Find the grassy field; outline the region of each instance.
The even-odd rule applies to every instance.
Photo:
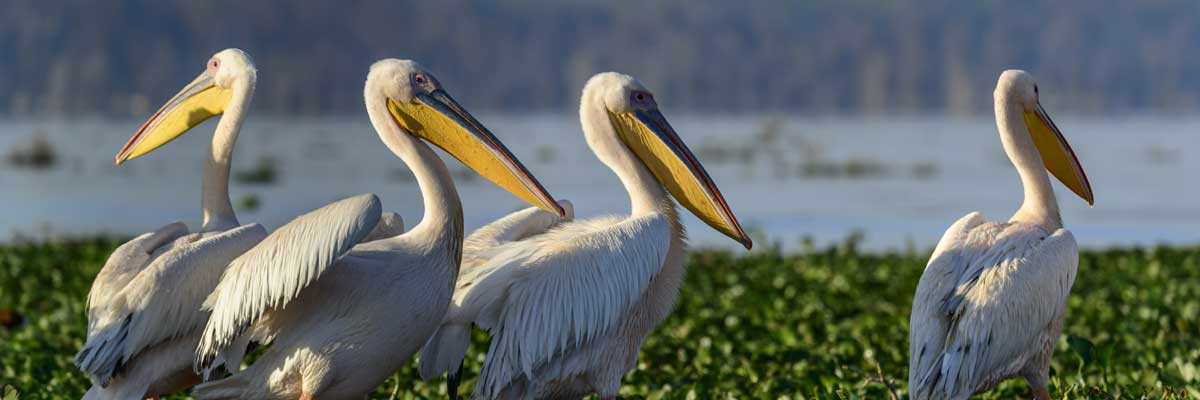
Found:
[[[622,392],[623,398],[750,399],[885,399],[906,396],[907,322],[911,297],[928,254],[862,254],[849,242],[840,246],[783,255],[770,249],[745,255],[706,251],[693,253],[689,277],[674,313],[645,344],[637,370],[626,377]],[[1051,394],[1064,399],[1200,399],[1200,248],[1152,248],[1083,252],[1066,326],[1054,357]],[[9,318],[9,327],[0,327],[0,400],[79,398],[90,382],[71,365],[72,354],[82,345],[85,330],[84,299],[92,278],[118,241],[90,240],[0,247],[0,322]],[[381,387],[374,398],[444,398],[443,381],[419,382],[412,362]],[[482,361],[485,337],[478,334],[466,367],[464,388],[467,392]],[[978,399],[1005,399],[1027,395],[1024,383],[1010,382]],[[24,323],[13,323],[11,311],[23,317]]]

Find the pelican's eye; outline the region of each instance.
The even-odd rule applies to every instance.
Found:
[[[653,99],[651,95],[647,93],[639,91],[636,91],[631,94],[631,100],[634,104],[642,106],[647,106],[653,104]]]
[[[209,60],[207,67],[208,71],[211,75],[215,75],[220,65],[220,60],[217,58],[213,58]]]

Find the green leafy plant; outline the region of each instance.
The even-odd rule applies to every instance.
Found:
[[[928,252],[864,253],[857,249],[855,237],[825,249],[810,247],[788,255],[771,247],[750,253],[698,250],[690,256],[689,272],[673,313],[644,343],[636,369],[624,378],[620,396],[627,399],[884,399],[907,397],[907,325],[911,298],[928,257]],[[1198,361],[1200,357],[1200,247],[1156,247],[1083,251],[1065,326],[1052,363],[1051,393],[1057,399],[1200,399]],[[91,239],[75,241],[0,245],[0,309],[21,314],[25,322],[0,330],[0,385],[11,385],[3,400],[19,394],[26,399],[78,398],[91,384],[70,362],[86,336],[85,297],[93,278],[119,240]],[[370,397],[376,399],[420,399],[445,397],[444,380],[420,382],[413,362],[409,362]],[[463,393],[470,394],[487,348],[487,335],[477,331],[464,368]],[[1014,380],[974,399],[995,400],[1029,396],[1025,383]],[[187,398],[184,392],[170,398]]]

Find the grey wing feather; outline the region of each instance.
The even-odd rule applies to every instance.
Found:
[[[394,237],[403,234],[405,230],[404,222],[401,216],[394,212],[384,212],[375,228],[360,242],[364,243]]]
[[[93,377],[94,381],[104,386],[132,359],[145,349],[171,339],[199,331],[209,314],[201,309],[202,303],[216,285],[228,263],[266,237],[265,229],[255,223],[216,234],[197,234],[178,236],[178,228],[172,228],[167,235],[156,234],[138,238],[161,242],[153,253],[152,261],[124,284],[119,290],[102,295],[93,290],[92,298],[105,298],[103,302],[94,299],[89,320],[89,337],[75,360],[78,367]],[[128,261],[141,259],[117,252]],[[171,242],[163,242],[168,237],[175,237]]]
[[[364,194],[332,203],[295,219],[272,233],[257,246],[234,260],[204,305],[213,312],[206,326],[197,351],[197,369],[208,369],[218,353],[228,346],[256,320],[270,309],[283,307],[306,287],[318,279],[343,255],[370,233],[379,223],[381,211],[379,199],[374,194]]]
[[[188,233],[188,228],[182,222],[173,222],[153,232],[143,234],[119,246],[108,258],[105,265],[94,280],[87,299],[89,315],[89,324],[96,319],[95,314],[104,307],[114,294],[122,289],[144,269],[150,265],[156,255],[161,253],[170,248],[172,243]]]

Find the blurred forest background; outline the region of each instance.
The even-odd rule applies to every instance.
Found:
[[[910,113],[987,114],[996,75],[1004,68],[1030,69],[1045,87],[1053,87],[1058,110],[1083,113],[1195,111],[1200,105],[1200,3],[1195,0],[1057,0],[1053,1],[859,0],[761,1],[460,0],[414,1],[380,0],[308,1],[5,0],[0,19],[0,115],[78,115],[141,116],[201,70],[206,57],[225,47],[241,47],[254,56],[261,72],[255,108],[270,113],[345,113],[361,111],[361,83],[371,62],[382,57],[414,58],[432,69],[471,108],[511,111],[572,111],[585,78],[600,70],[618,70],[639,76],[675,109],[728,112],[797,111],[816,113]]]

